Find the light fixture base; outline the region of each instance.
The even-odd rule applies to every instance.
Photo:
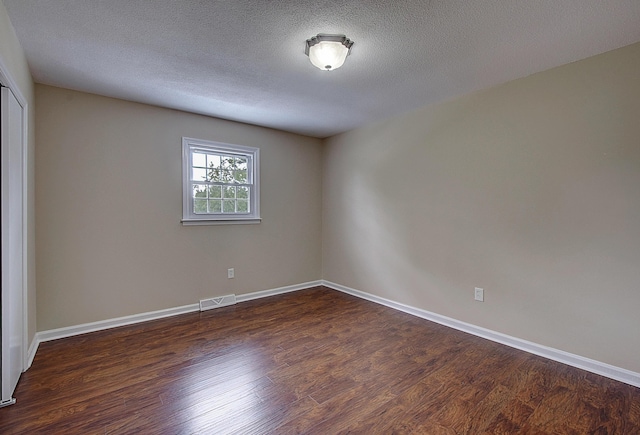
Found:
[[[354,43],[344,35],[339,35],[319,34],[306,41],[305,53],[309,58],[313,65],[320,69],[330,71],[338,68],[342,66]]]

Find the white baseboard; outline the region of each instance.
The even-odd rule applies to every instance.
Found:
[[[174,316],[187,313],[199,311],[199,304],[190,304],[190,305],[137,314],[72,326],[37,332],[36,337],[39,343],[83,334],[123,326]]]
[[[267,290],[250,293],[239,295],[237,295],[236,300],[238,303],[247,301],[291,292],[310,288],[322,285],[322,281],[320,280],[293,285]]]
[[[640,374],[632,371],[542,345],[524,340],[437,314],[377,296],[358,290],[328,281],[323,280],[321,285],[404,312],[446,326],[480,337],[518,349],[584,370],[635,386],[640,388]]]
[[[43,331],[36,333],[28,352],[28,360],[27,368],[30,367],[36,354],[39,344],[43,342],[109,329],[178,315],[193,312],[199,311],[199,303],[188,305],[116,318],[66,327]],[[266,290],[239,295],[236,297],[237,303],[295,291],[322,285],[322,281],[318,280],[309,282]]]
[[[237,303],[301,290],[321,285],[339,291],[364,299],[480,337],[556,361],[638,387],[640,388],[640,373],[638,373],[560,350],[524,340],[424,310],[387,299],[325,280],[320,280],[244,294],[236,296]],[[123,326],[154,320],[186,313],[199,311],[198,303],[185,306],[150,312],[39,332],[35,336],[28,350],[27,368],[31,366],[39,345],[42,342]]]
[[[38,340],[37,333],[36,333],[29,347],[27,354],[26,362],[25,367],[25,371],[29,369],[30,368],[32,364],[39,346],[40,341]]]

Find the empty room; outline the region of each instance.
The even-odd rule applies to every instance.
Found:
[[[5,434],[640,434],[640,3],[636,0],[481,1],[402,1],[0,0],[2,253],[0,433]]]

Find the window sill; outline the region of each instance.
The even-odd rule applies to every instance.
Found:
[[[250,218],[248,219],[182,219],[181,221],[183,226],[194,226],[217,225],[257,224],[261,223],[261,218]]]

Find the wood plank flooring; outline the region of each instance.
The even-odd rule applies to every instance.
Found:
[[[0,434],[321,434],[355,433],[364,434],[640,434],[640,389],[482,339],[322,287],[319,287],[200,313],[195,313],[41,344],[31,370],[23,374],[15,395],[18,404],[0,410]]]

